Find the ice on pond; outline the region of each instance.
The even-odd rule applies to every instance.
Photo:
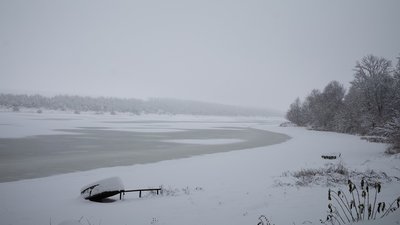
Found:
[[[213,145],[226,144],[230,144],[244,142],[244,140],[240,139],[174,139],[172,140],[166,140],[163,142],[168,142],[184,144],[191,144],[208,145]]]

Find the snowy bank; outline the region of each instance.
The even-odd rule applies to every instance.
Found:
[[[65,174],[42,178],[4,183],[0,183],[0,217],[3,224],[26,225],[49,224],[50,219],[54,225],[66,220],[79,220],[82,216],[92,224],[114,225],[125,224],[244,224],[258,224],[260,215],[265,215],[273,224],[320,224],[320,220],[327,216],[327,200],[328,187],[322,184],[305,186],[287,185],[279,185],[283,179],[296,179],[282,176],[287,171],[297,171],[303,169],[324,167],[327,161],[321,158],[324,153],[340,152],[344,165],[353,170],[363,171],[367,170],[384,171],[388,176],[400,177],[400,157],[383,155],[385,145],[363,141],[356,136],[326,132],[311,131],[295,127],[281,127],[260,123],[249,124],[252,128],[263,129],[286,134],[292,137],[288,142],[258,148],[205,155],[182,159],[165,161],[149,164],[98,169],[89,171]],[[108,203],[96,203],[87,201],[79,197],[81,187],[91,181],[118,175],[127,187],[140,188],[161,186],[167,190],[166,194],[158,196],[150,194],[146,197],[128,196],[121,201],[115,196],[115,201]],[[391,183],[383,183],[381,200],[391,201],[400,195],[400,182],[394,178]],[[399,221],[399,211],[387,219],[390,223]],[[381,224],[377,221],[363,224]],[[333,188],[346,188],[339,185]],[[232,122],[231,127],[236,126]]]

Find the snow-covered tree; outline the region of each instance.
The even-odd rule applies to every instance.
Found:
[[[384,58],[368,55],[359,62],[356,62],[354,78],[347,94],[343,86],[338,81],[332,81],[324,88],[323,92],[315,89],[309,94],[300,106],[300,99],[298,99],[291,105],[287,115],[288,119],[298,124],[302,123],[316,129],[336,131],[347,133],[366,134],[378,134],[386,137],[391,144],[391,152],[400,152],[400,57],[397,58],[397,63],[394,69],[391,65],[391,61]]]
[[[388,148],[388,153],[400,153],[400,113],[397,112],[397,116],[394,117],[382,127],[378,128],[377,127],[377,132],[386,137],[388,142],[392,145]]]
[[[336,81],[332,81],[325,87],[323,93],[315,89],[309,94],[301,107],[301,115],[302,123],[310,126],[315,129],[328,130],[335,130],[337,122],[335,120],[337,116],[343,107],[343,99],[345,94],[345,90],[342,84]],[[296,101],[293,106],[292,104],[290,109],[296,109],[296,103],[300,103],[300,100]],[[290,113],[295,110],[289,110]]]
[[[393,88],[393,97],[392,106],[395,112],[400,112],[400,56],[396,58],[398,60],[395,68],[393,72],[393,77],[394,81]]]
[[[336,128],[337,121],[334,120],[338,117],[337,116],[342,109],[343,105],[343,101],[345,94],[345,90],[343,86],[343,85],[336,81],[332,81],[325,87],[323,93],[322,92],[321,111],[322,109],[321,116],[321,121],[320,121],[323,126],[324,129],[333,130]]]
[[[295,98],[297,99],[291,104],[287,113],[286,114],[286,118],[290,121],[300,126],[304,126],[305,124],[305,122],[302,113],[302,108],[301,103],[299,98]]]
[[[354,80],[351,82],[352,86],[362,93],[359,100],[361,102],[362,112],[368,114],[368,119],[371,119],[371,128],[383,125],[385,121],[386,121],[392,117],[392,111],[391,106],[393,94],[393,86],[394,80],[391,74],[392,68],[391,61],[384,58],[368,55],[361,60],[361,62],[357,62],[355,69]],[[362,122],[368,122],[367,120]]]
[[[343,106],[336,116],[335,115],[336,126],[335,130],[341,132],[346,133],[350,133],[354,134],[355,133],[364,134],[368,133],[371,126],[371,120],[372,119],[368,118],[369,114],[364,112],[363,111],[362,102],[359,100],[363,97],[361,91],[356,88],[352,86],[349,90],[346,96],[344,97]]]
[[[305,118],[306,116],[307,125],[318,129],[322,127],[321,116],[322,118],[322,94],[319,90],[315,89],[311,91],[311,92],[307,97],[304,103],[304,111],[306,114]]]
[[[250,108],[227,105],[194,101],[171,99],[151,99],[146,101],[132,98],[127,99],[123,98],[91,97],[87,97],[63,95],[59,95],[52,97],[46,97],[38,95],[24,95],[0,94],[0,105],[11,109],[15,106],[19,107],[39,109],[61,110],[64,111],[68,110],[76,113],[80,112],[93,111],[98,113],[113,112],[128,112],[133,114],[150,113],[177,114],[208,115],[216,115],[233,116],[237,115],[246,116],[258,116],[279,115],[279,113],[259,108]]]

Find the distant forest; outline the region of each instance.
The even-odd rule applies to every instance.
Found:
[[[392,143],[387,152],[400,153],[400,57],[397,58],[397,63],[394,67],[390,60],[372,55],[368,55],[356,63],[354,76],[354,80],[350,82],[351,85],[347,93],[343,85],[336,81],[331,82],[321,91],[314,88],[303,102],[298,98],[291,104],[286,115],[287,119],[300,126],[307,126],[312,129],[373,136],[371,139],[379,140],[378,137],[382,137],[382,141]]]
[[[171,99],[159,98],[155,98],[148,100],[143,100],[131,98],[127,99],[119,98],[97,97],[87,97],[63,95],[59,95],[52,97],[47,97],[39,95],[30,95],[0,94],[0,106],[12,109],[14,111],[18,111],[22,108],[33,108],[40,112],[46,109],[51,110],[72,111],[76,113],[91,111],[98,113],[108,113],[115,114],[119,112],[137,114],[178,114],[201,115],[232,116],[275,116],[280,114],[272,111],[261,109],[241,107],[228,105],[195,101]]]

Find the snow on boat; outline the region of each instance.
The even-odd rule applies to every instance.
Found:
[[[85,199],[92,201],[101,201],[106,198],[119,194],[124,191],[124,186],[121,179],[118,177],[110,177],[112,178],[107,178],[87,185],[82,188],[81,191],[81,196]]]

